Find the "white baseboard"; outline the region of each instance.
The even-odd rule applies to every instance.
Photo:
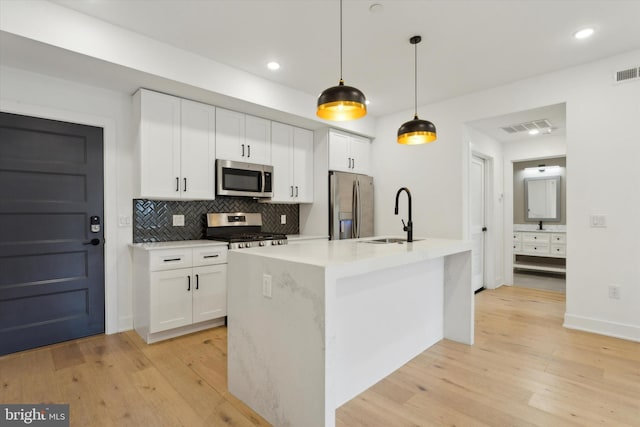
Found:
[[[564,320],[564,327],[571,329],[579,330],[608,336],[633,341],[640,342],[640,326],[625,324],[586,317],[565,313]]]

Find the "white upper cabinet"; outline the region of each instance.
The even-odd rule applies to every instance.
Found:
[[[272,152],[272,160],[274,168],[274,194],[271,201],[278,202],[309,203],[313,202],[313,132],[311,131],[276,122],[273,122],[271,130]]]
[[[216,159],[242,161],[260,164],[271,164],[271,122],[268,120],[220,108],[216,108]]]
[[[338,131],[332,129],[329,132],[329,170],[357,173],[369,175],[371,173],[370,160],[371,143],[369,139],[354,135]]]
[[[215,107],[187,100],[181,100],[181,108],[182,116],[181,155],[182,197],[193,199],[213,199],[215,195],[214,179],[215,151]]]
[[[215,108],[210,106],[147,90],[141,89],[134,96],[134,108],[138,121],[137,138],[140,173],[138,196],[146,198],[173,199],[214,199],[215,119]]]

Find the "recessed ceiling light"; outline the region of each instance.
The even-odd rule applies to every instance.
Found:
[[[267,66],[269,69],[274,71],[279,69],[280,68],[280,64],[278,62],[272,61],[268,63]]]
[[[573,34],[574,38],[579,39],[584,39],[589,37],[593,35],[595,31],[594,29],[589,27],[590,28],[585,28],[578,31]]]
[[[539,134],[539,130],[537,129],[532,129],[528,131],[529,135],[535,135]]]

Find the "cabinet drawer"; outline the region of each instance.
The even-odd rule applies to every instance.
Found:
[[[514,232],[513,235],[513,240],[514,242],[518,241],[517,242],[521,241],[521,233],[517,232]]]
[[[222,264],[227,262],[227,255],[228,249],[224,246],[219,246],[215,247],[209,247],[193,248],[193,266],[196,267],[201,266],[218,264]]]
[[[551,243],[558,243],[565,244],[566,242],[566,234],[564,233],[552,233],[551,236]]]
[[[553,255],[562,256],[566,255],[566,246],[562,244],[559,244],[555,245],[555,244],[551,246],[551,254]]]
[[[151,251],[150,256],[150,271],[159,271],[183,268],[188,268],[192,267],[192,248],[182,248],[180,249],[164,249]]]
[[[522,248],[522,252],[524,253],[539,254],[548,254],[550,253],[549,249],[550,249],[549,245],[544,243],[539,244],[537,243],[523,243]]]
[[[548,243],[550,238],[549,234],[543,233],[522,233],[522,241],[525,242],[532,242],[536,243],[539,242],[544,243]]]

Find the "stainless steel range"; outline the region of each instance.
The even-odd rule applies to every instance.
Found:
[[[263,246],[283,245],[287,245],[287,237],[283,234],[271,233],[262,231],[262,219],[260,213],[246,213],[239,212],[235,213],[207,213],[207,223],[206,238],[210,240],[216,240],[228,242],[228,249],[239,249]]]

